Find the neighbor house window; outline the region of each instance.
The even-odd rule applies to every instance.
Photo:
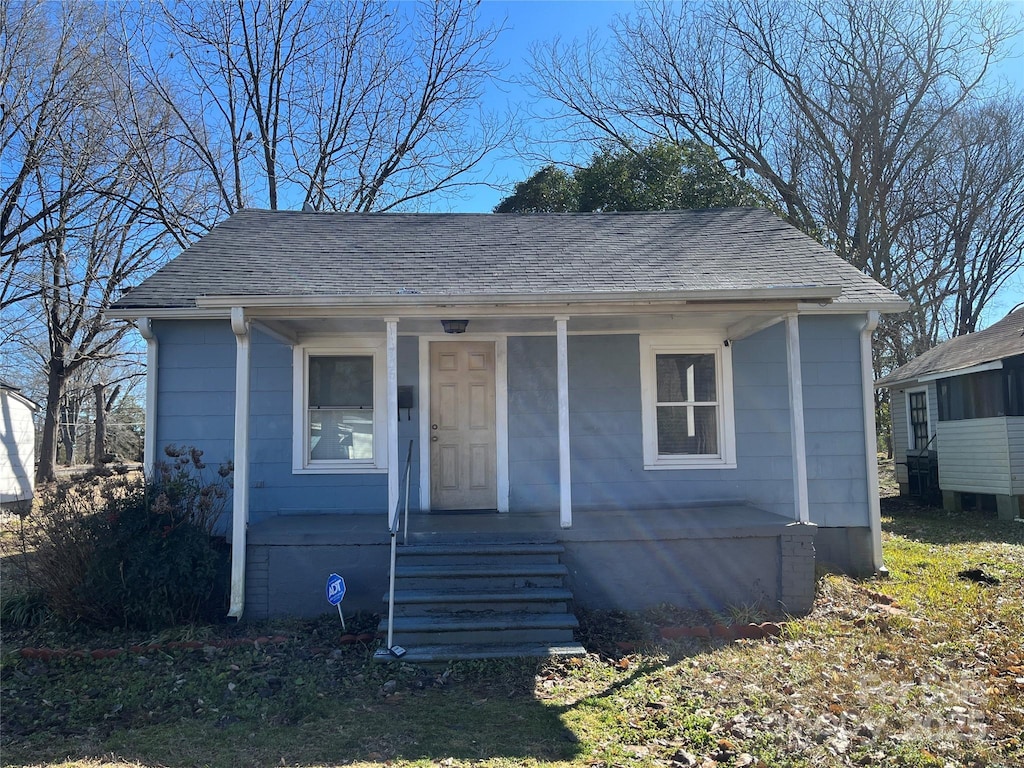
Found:
[[[1024,397],[1019,369],[992,370],[938,379],[939,421],[947,421],[1024,415]]]
[[[930,440],[927,390],[913,390],[907,392],[908,424],[909,449],[914,450],[926,449]]]
[[[644,466],[649,469],[672,468],[735,468],[735,460],[730,349],[716,340],[685,342],[646,336],[641,341],[641,380],[644,439]]]
[[[386,455],[382,442],[385,423],[383,416],[384,397],[381,386],[386,377],[379,369],[383,356],[376,346],[333,349],[297,348],[295,364],[296,371],[295,444],[293,467],[296,471],[364,471],[384,468]]]

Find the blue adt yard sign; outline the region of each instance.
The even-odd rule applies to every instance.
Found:
[[[332,605],[337,606],[343,629],[345,629],[345,623],[341,605],[346,589],[344,579],[336,573],[332,573],[328,578],[326,588],[327,599]]]
[[[327,600],[333,605],[339,605],[343,599],[346,591],[344,579],[336,573],[332,573],[328,578],[326,588]]]

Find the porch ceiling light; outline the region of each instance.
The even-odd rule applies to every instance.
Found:
[[[443,319],[441,322],[443,329],[446,334],[460,334],[466,332],[469,320],[465,319]]]

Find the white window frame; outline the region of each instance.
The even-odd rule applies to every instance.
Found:
[[[909,388],[904,391],[904,402],[906,421],[907,445],[908,450],[915,450],[913,447],[915,440],[913,428],[911,409],[911,395],[921,393],[925,394],[926,417],[929,442],[934,435],[933,426],[933,418],[931,410],[930,399],[927,386]]]
[[[387,400],[386,339],[373,337],[346,338],[328,342],[321,341],[303,345],[296,345],[293,350],[293,405],[292,474],[363,474],[387,472],[388,455],[387,446]],[[315,460],[309,459],[308,392],[309,388],[308,375],[310,356],[371,356],[373,360],[373,460],[347,459]]]
[[[640,372],[644,470],[679,469],[733,469],[737,467],[735,443],[735,429],[731,349],[722,339],[702,334],[688,334],[684,336],[640,336]],[[718,397],[718,439],[719,453],[712,455],[659,455],[657,432],[657,380],[656,359],[658,354],[713,354],[715,359],[716,385]]]

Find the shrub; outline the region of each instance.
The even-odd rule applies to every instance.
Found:
[[[0,603],[0,622],[3,626],[23,629],[38,626],[46,619],[47,609],[45,601],[42,595],[35,591],[18,593],[11,595],[5,595]]]
[[[206,480],[201,450],[169,446],[166,451],[170,461],[159,466],[154,481],[148,484],[141,480],[119,477],[104,481],[97,478],[86,484],[61,484],[46,494],[29,536],[35,546],[34,556],[26,558],[29,580],[45,597],[49,609],[65,619],[103,626],[150,629],[211,618],[226,609],[227,549],[222,539],[214,535],[214,527],[226,504],[229,469],[222,468],[218,481]]]

